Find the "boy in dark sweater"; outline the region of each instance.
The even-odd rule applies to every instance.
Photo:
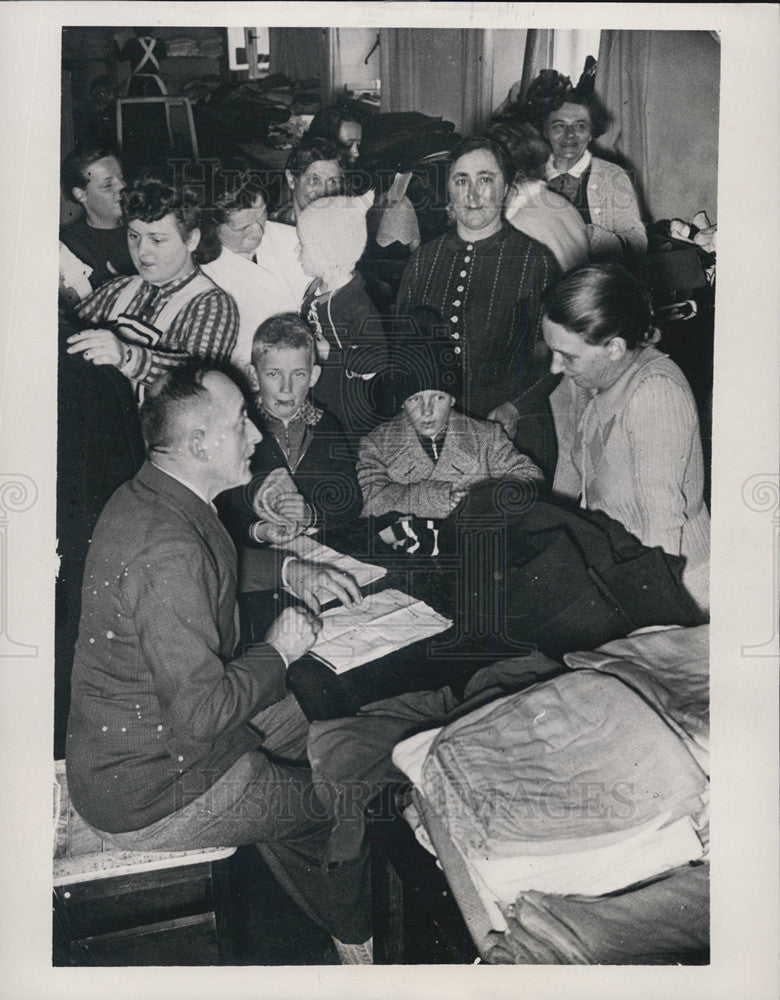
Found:
[[[355,472],[353,456],[341,424],[333,415],[312,405],[308,397],[320,374],[313,337],[306,323],[292,312],[270,317],[256,331],[253,342],[250,375],[257,383],[256,410],[251,416],[263,436],[251,461],[251,482],[224,495],[221,514],[238,547],[286,541],[305,531],[316,532],[324,542],[337,526],[340,530],[360,516],[362,499]],[[267,488],[270,482],[279,483],[274,489]]]

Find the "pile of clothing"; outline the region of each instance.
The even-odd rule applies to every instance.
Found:
[[[415,807],[408,815],[423,845],[433,846],[483,956],[492,961],[574,961],[669,960],[672,955],[704,952],[708,939],[708,703],[708,628],[647,629],[591,652],[570,653],[563,658],[572,671],[485,705],[444,727],[413,736],[396,746],[392,760],[416,786]],[[677,880],[679,895],[656,883],[667,874]],[[614,924],[616,904],[626,923],[616,931]]]
[[[313,116],[321,105],[319,82],[316,78],[294,81],[282,74],[277,73],[263,79],[247,81],[237,86],[224,86],[212,93],[205,107],[201,109],[203,116],[202,123],[205,130],[210,124],[219,123],[219,136],[241,142],[268,141],[270,129],[278,130],[279,126],[297,115]]]

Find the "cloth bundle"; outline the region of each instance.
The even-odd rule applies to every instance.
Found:
[[[509,906],[520,892],[534,890],[558,894],[578,893],[599,896],[655,876],[678,865],[702,858],[706,836],[706,777],[684,743],[662,718],[622,681],[588,669],[564,675],[489,704],[436,731],[420,734],[401,743],[393,752],[393,762],[413,780],[463,858],[473,882],[498,929],[505,929],[505,919],[494,903]]]
[[[417,840],[435,851],[481,951],[491,962],[628,961],[634,953],[649,962],[675,961],[675,952],[705,955],[708,947],[708,867],[700,864],[708,849],[708,628],[647,629],[591,652],[570,653],[565,660],[574,671],[484,706],[442,728],[408,738],[396,747],[392,760],[417,786],[409,822],[424,821]],[[645,934],[631,930],[635,922]]]

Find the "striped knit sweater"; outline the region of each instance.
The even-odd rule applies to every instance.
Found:
[[[559,448],[553,491],[569,498],[579,498],[583,507],[600,510],[619,521],[646,546],[660,546],[668,553],[686,557],[685,577],[689,590],[701,605],[706,605],[706,583],[690,584],[694,570],[703,582],[709,559],[709,516],[703,500],[704,470],[697,412],[689,385],[677,365],[652,346],[640,351],[632,365],[610,388],[596,394],[579,387],[565,377],[550,397]]]

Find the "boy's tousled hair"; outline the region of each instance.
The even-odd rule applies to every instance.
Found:
[[[253,365],[257,367],[266,351],[271,348],[306,349],[311,368],[315,366],[316,360],[316,350],[313,336],[306,322],[295,313],[289,312],[273,316],[264,321],[257,329],[253,338],[251,357]]]

